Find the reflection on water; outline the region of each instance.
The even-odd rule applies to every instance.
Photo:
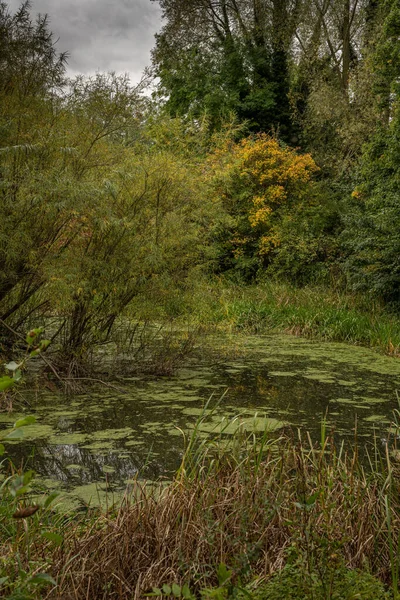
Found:
[[[212,393],[216,401],[226,392],[218,407],[201,429],[205,436],[222,427],[227,435],[237,427],[230,421],[239,414],[247,430],[279,429],[287,424],[308,429],[315,438],[319,437],[321,419],[326,413],[337,438],[354,437],[354,425],[357,417],[358,437],[372,444],[373,436],[384,437],[393,409],[397,407],[396,392],[400,385],[400,360],[381,356],[367,349],[337,344],[314,342],[288,336],[253,336],[243,340],[245,350],[239,359],[213,364],[200,360],[193,361],[171,379],[127,379],[124,383],[125,394],[106,389],[72,397],[45,392],[33,401],[38,423],[26,428],[25,442],[8,446],[9,453],[17,464],[29,456],[29,463],[43,479],[55,480],[64,488],[72,489],[86,499],[108,489],[123,487],[137,476],[154,479],[169,474],[179,466],[184,445],[182,430],[188,432]],[[3,416],[4,427],[20,415]]]

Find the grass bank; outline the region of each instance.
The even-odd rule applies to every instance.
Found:
[[[376,300],[365,296],[333,291],[324,287],[311,287],[297,288],[285,283],[267,282],[254,286],[243,287],[223,282],[215,282],[208,285],[203,284],[191,301],[191,312],[205,325],[213,325],[233,331],[238,330],[249,333],[287,332],[292,334],[318,338],[324,340],[344,342],[372,347],[391,355],[400,355],[400,316],[391,313]]]
[[[15,485],[15,474],[2,489],[0,542],[2,595],[11,599],[34,598],[129,600],[142,598],[150,593],[156,596],[225,600],[229,598],[309,600],[350,599],[378,600],[399,598],[400,530],[399,467],[388,455],[382,459],[376,453],[367,472],[360,465],[356,451],[349,454],[336,449],[323,432],[320,446],[313,445],[308,438],[271,440],[266,433],[262,438],[239,433],[227,447],[222,440],[200,440],[194,435],[173,482],[155,492],[139,485],[120,507],[96,514],[63,518],[45,504],[30,516],[15,518],[17,511],[27,510],[32,503],[28,488],[20,478]]]

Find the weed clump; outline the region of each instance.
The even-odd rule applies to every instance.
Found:
[[[158,493],[149,494],[144,487],[137,487],[134,501],[127,499],[114,515],[103,515],[95,524],[79,533],[71,530],[62,549],[55,558],[53,574],[58,580],[58,592],[62,598],[138,598],[163,584],[168,589],[185,589],[195,596],[215,597],[209,590],[219,590],[225,598],[246,588],[255,578],[264,585],[262,598],[351,598],[350,590],[367,591],[360,598],[385,598],[385,585],[390,586],[398,569],[399,557],[391,552],[390,546],[397,548],[400,513],[395,481],[388,472],[364,472],[355,455],[336,452],[331,439],[325,440],[322,447],[289,439],[276,442],[239,435],[229,449],[216,442],[192,444],[174,481]],[[230,574],[221,585],[217,574],[223,564]]]

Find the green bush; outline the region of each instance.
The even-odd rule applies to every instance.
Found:
[[[388,600],[390,596],[381,582],[367,572],[350,570],[343,567],[332,571],[324,581],[318,572],[308,573],[301,564],[299,565],[288,565],[279,573],[273,576],[267,583],[260,586],[254,591],[250,593],[252,600],[356,600]],[[240,594],[240,598],[244,600],[246,596]]]

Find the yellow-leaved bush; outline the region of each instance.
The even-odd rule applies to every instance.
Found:
[[[315,260],[319,252],[319,242],[315,243],[314,234],[310,232],[304,236],[304,228],[307,229],[307,214],[321,208],[321,196],[313,177],[318,168],[310,154],[300,154],[295,150],[280,143],[276,138],[263,134],[245,138],[237,143],[227,140],[224,145],[217,148],[209,158],[209,166],[211,170],[211,189],[215,201],[221,202],[230,219],[228,230],[224,232],[219,241],[221,249],[221,262],[224,268],[231,266],[246,271],[246,275],[253,275],[262,268],[269,267],[288,243],[297,247],[305,254],[310,253],[306,261]]]

